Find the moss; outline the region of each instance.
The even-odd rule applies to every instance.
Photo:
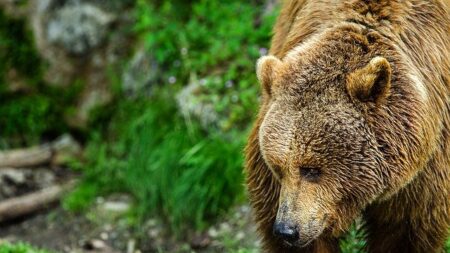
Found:
[[[82,87],[82,83],[75,83],[68,88],[58,88],[50,87],[43,79],[43,74],[45,70],[45,63],[40,57],[36,49],[33,39],[33,35],[23,19],[18,19],[7,17],[0,9],[0,116],[0,130],[1,134],[0,149],[19,146],[35,144],[47,136],[58,135],[69,129],[64,122],[64,118],[70,111]],[[15,71],[20,79],[26,87],[21,91],[10,91],[7,76],[10,71]]]
[[[33,40],[32,34],[26,27],[25,21],[20,19],[14,19],[8,18],[0,9],[0,88],[0,92],[5,90],[6,83],[5,80],[5,76],[8,70],[15,69],[21,77],[26,78],[29,83],[36,84],[41,80],[43,68],[42,67],[42,62],[35,48]]]

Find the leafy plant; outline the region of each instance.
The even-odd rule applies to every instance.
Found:
[[[350,230],[345,236],[344,238],[341,238],[340,243],[340,247],[343,253],[358,253],[363,251],[365,246],[365,243],[364,234],[359,221],[352,225],[352,226]]]

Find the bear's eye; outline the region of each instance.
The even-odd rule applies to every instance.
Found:
[[[301,177],[302,177],[308,181],[315,182],[317,182],[321,174],[321,173],[320,169],[313,167],[300,167],[300,173]]]

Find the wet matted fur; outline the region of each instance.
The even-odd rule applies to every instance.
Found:
[[[258,229],[262,237],[264,250],[268,252],[339,252],[338,239],[359,215],[363,218],[367,235],[367,252],[440,252],[448,235],[450,218],[450,1],[350,0],[286,0],[275,26],[270,55],[258,60],[257,72],[262,88],[261,106],[246,148],[246,171],[248,191]],[[275,219],[294,223],[300,234],[300,241],[292,246],[273,236],[272,229]]]

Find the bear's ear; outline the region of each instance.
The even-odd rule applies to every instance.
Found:
[[[391,68],[389,62],[385,58],[381,57],[375,57],[363,68],[355,71],[347,76],[347,89],[351,97],[359,100],[365,102],[373,102],[378,103],[385,98],[389,96],[391,84]]]
[[[274,56],[262,56],[257,62],[256,70],[257,74],[257,77],[264,91],[269,95],[271,95],[271,87],[275,78],[278,69],[281,64],[280,60]]]

